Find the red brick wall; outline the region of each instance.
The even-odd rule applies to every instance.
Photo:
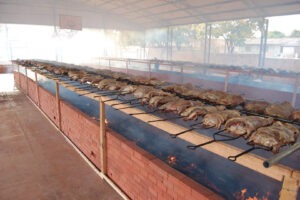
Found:
[[[20,89],[25,92],[26,92],[26,79],[27,79],[24,75],[20,73]]]
[[[181,173],[173,169],[163,162],[137,146],[132,142],[126,139],[122,136],[110,130],[107,133],[107,165],[108,175],[131,199],[161,199],[168,200],[166,199],[190,200],[223,199],[205,187],[195,182]]]
[[[17,87],[18,85],[18,88],[20,84],[19,79],[19,73],[17,72],[12,73],[14,74],[14,80],[16,84]]]
[[[62,130],[72,141],[100,170],[100,140],[99,133],[100,135],[99,123],[81,112],[72,106],[62,101],[61,102],[61,114]]]
[[[58,126],[58,118],[56,106],[56,99],[54,95],[53,95],[49,92],[41,87],[39,87],[39,91],[40,107],[47,115],[51,120],[52,121]]]
[[[37,104],[38,104],[38,95],[36,87],[36,84],[33,80],[29,79],[28,80],[28,94],[33,101]]]

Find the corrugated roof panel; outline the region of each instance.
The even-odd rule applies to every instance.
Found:
[[[201,13],[201,14],[216,13],[225,11],[234,10],[246,9],[247,7],[248,6],[244,4],[246,3],[240,2],[227,2],[223,4],[219,4],[210,6],[206,6],[202,8],[198,9]]]

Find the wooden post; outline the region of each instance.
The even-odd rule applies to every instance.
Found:
[[[99,100],[100,122],[100,151],[101,167],[101,171],[103,174],[107,174],[107,157],[106,159],[107,153],[106,136],[106,131],[105,114],[105,105],[100,96]]]
[[[27,67],[25,67],[25,71],[26,81],[26,95],[29,95],[29,91],[27,90],[29,90],[28,85],[28,80],[27,71]]]
[[[39,86],[37,76],[37,72],[35,72],[35,80],[36,86],[37,98],[37,102],[39,108],[40,106],[40,99],[39,90]]]
[[[229,76],[229,72],[230,71],[226,70],[226,74],[224,82],[224,92],[227,92],[228,90],[228,86]]]
[[[293,94],[292,99],[292,105],[295,106],[297,97],[298,90],[299,84],[299,78],[296,78],[295,81]]]
[[[56,103],[57,113],[59,125],[58,126],[61,131],[62,126],[61,128],[61,112],[60,101],[59,88],[59,84],[56,80],[56,88],[55,86],[56,90]]]
[[[282,188],[280,192],[280,200],[287,200],[285,199],[291,200],[295,200],[297,199],[297,195],[299,186],[298,180],[294,178],[286,176],[285,175],[283,182]]]

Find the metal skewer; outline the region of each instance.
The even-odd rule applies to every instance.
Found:
[[[299,150],[300,148],[300,142],[298,142],[296,143],[289,148],[284,151],[281,152],[277,154],[269,159],[264,161],[263,164],[264,167],[267,168],[268,168],[277,163],[282,159],[286,157]]]

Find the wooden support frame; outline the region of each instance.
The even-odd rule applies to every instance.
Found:
[[[102,99],[103,98],[99,97],[99,106],[100,128],[100,151],[101,167],[101,171],[103,174],[107,174],[107,142],[106,129],[106,125],[105,121],[106,119],[105,104]]]
[[[289,176],[285,176],[283,181],[282,190],[281,188],[279,200],[295,200],[297,199],[297,195],[299,188],[300,184],[298,180]]]
[[[56,81],[55,87],[56,91],[56,105],[58,120],[58,126],[60,130],[62,129],[61,120],[61,111],[60,102],[59,87],[59,83]]]

